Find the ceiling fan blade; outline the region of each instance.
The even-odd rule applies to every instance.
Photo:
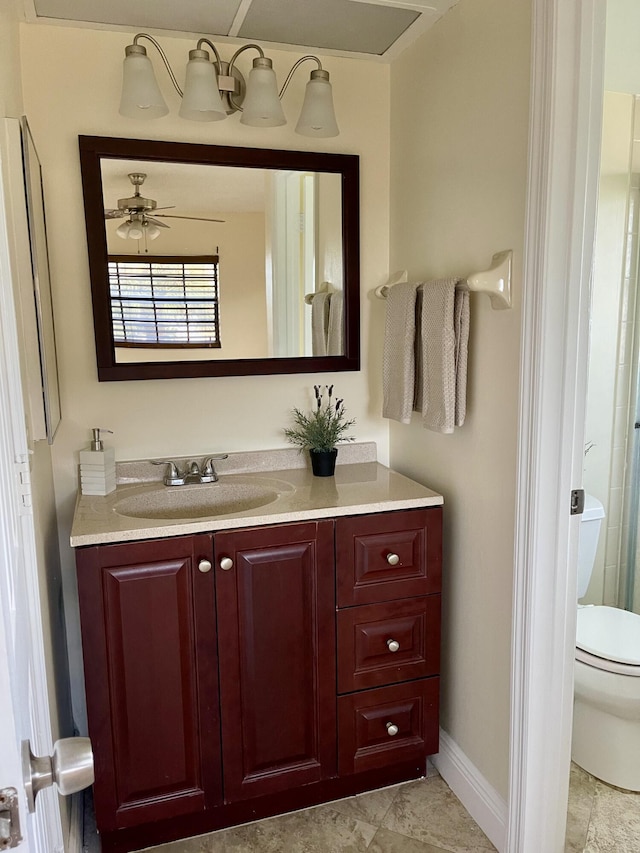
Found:
[[[154,217],[146,216],[146,222],[151,223],[159,227],[168,229],[170,226],[164,223],[163,223]]]
[[[109,219],[122,218],[128,215],[128,212],[118,209],[105,209],[104,213],[105,219]]]
[[[186,216],[176,215],[158,214],[158,217],[179,219],[199,221],[212,222],[224,223],[227,221],[225,220],[216,219],[203,217]]]
[[[155,212],[159,210],[174,209],[176,205],[170,205],[168,206],[158,207],[154,208],[151,212],[155,214]]]

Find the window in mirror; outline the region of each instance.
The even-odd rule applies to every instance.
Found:
[[[218,302],[218,256],[182,257],[139,255],[110,255],[108,263],[111,307],[115,349],[136,347],[147,348],[220,348],[220,338]]]
[[[354,156],[80,137],[80,146],[100,380],[349,370],[359,368],[359,309],[358,158]],[[107,260],[133,248],[141,260],[150,258],[148,240],[153,240],[154,263],[178,257],[210,255],[218,251],[216,321],[225,332],[216,345],[198,348],[191,345],[166,347],[121,347],[122,325],[120,305],[113,304]]]

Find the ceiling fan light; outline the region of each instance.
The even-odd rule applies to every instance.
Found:
[[[279,97],[276,78],[271,60],[265,57],[255,58],[247,80],[246,93],[242,106],[242,116],[240,120],[241,124],[257,127],[274,127],[286,124],[286,120]]]
[[[225,119],[227,115],[222,102],[218,87],[218,83],[214,65],[209,60],[209,54],[203,50],[190,50],[186,71],[184,92],[179,112],[182,118],[198,121],[216,121]]]
[[[126,239],[129,235],[129,231],[130,225],[129,221],[124,221],[126,222],[121,223],[116,230],[116,234],[121,238]]]
[[[142,223],[133,220],[130,224],[127,236],[131,239],[140,240],[143,236],[144,232]]]
[[[145,223],[145,231],[146,235],[149,239],[154,240],[160,236],[161,230],[158,226],[153,223]]]
[[[326,138],[340,135],[335,115],[331,85],[328,72],[321,70],[315,70],[311,72],[310,79],[306,86],[304,102],[296,128],[295,132],[301,135]]]
[[[123,83],[119,113],[129,118],[150,119],[156,118],[166,115],[169,111],[157,83],[152,64],[147,55],[145,48],[136,44],[126,46],[123,67]]]

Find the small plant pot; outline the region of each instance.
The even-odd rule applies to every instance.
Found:
[[[335,470],[336,460],[338,449],[334,449],[326,451],[310,449],[310,454],[313,472],[314,476],[323,477],[334,476]]]

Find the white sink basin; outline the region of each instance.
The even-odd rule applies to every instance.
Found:
[[[113,509],[118,515],[134,518],[169,520],[204,518],[243,512],[264,506],[276,500],[282,490],[278,481],[261,483],[244,480],[243,481],[225,482],[168,487],[160,484],[142,487],[115,502]]]

